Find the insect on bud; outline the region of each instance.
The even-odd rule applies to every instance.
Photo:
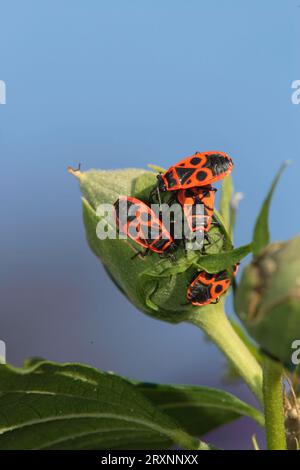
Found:
[[[151,195],[157,184],[156,173],[135,169],[104,171],[93,170],[83,173],[78,170],[68,170],[78,178],[83,196],[83,214],[88,242],[93,252],[100,260],[113,281],[134,305],[148,315],[174,323],[186,320],[196,308],[187,298],[188,286],[199,270],[197,266],[203,254],[198,248],[187,252],[183,239],[176,240],[176,230],[169,229],[168,217],[159,218],[151,208]],[[213,223],[209,229],[210,245],[205,248],[207,253],[218,253],[223,247],[223,237],[219,226]],[[182,235],[182,222],[174,208],[169,220],[177,221]],[[125,205],[125,221],[121,210],[122,201]],[[209,197],[212,191],[205,190],[205,197]],[[169,203],[160,205],[169,208]],[[147,249],[147,256],[142,256]],[[143,233],[144,228],[150,229]],[[181,216],[182,211],[179,205]]]

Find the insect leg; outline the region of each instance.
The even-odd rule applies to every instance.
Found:
[[[158,187],[157,185],[156,190],[157,196],[159,204],[160,208],[161,206],[161,201],[160,192]]]
[[[131,258],[131,259],[135,259],[138,256],[143,259],[148,253],[149,252],[149,248],[147,248],[143,251],[139,251],[135,250],[132,246],[132,248],[135,252],[135,253]]]

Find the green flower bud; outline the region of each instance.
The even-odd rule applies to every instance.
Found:
[[[286,242],[269,244],[252,263],[245,268],[236,294],[235,303],[237,313],[249,333],[258,343],[265,352],[281,361],[288,366],[293,367],[293,342],[300,339],[300,236]]]
[[[175,261],[167,257],[161,257],[156,253],[151,252],[143,258],[134,255],[141,247],[131,240],[104,238],[99,237],[105,230],[112,231],[116,229],[115,225],[108,216],[97,209],[100,204],[114,204],[120,195],[133,196],[148,204],[151,191],[157,183],[155,172],[136,169],[130,169],[107,171],[91,170],[83,173],[77,170],[68,169],[72,174],[78,178],[83,196],[83,216],[88,242],[93,252],[101,261],[109,275],[119,288],[135,306],[145,313],[160,319],[174,323],[186,320],[198,309],[189,303],[186,297],[187,287],[191,281],[204,266],[201,260],[208,259],[207,255],[203,256],[200,251],[190,251],[186,254],[183,247],[179,247],[175,253]],[[222,248],[224,243],[229,243],[225,239],[219,227],[213,227],[209,233],[214,243],[206,250],[208,254],[218,253]],[[227,260],[227,265],[232,266],[231,260]],[[201,312],[205,311],[203,306]]]

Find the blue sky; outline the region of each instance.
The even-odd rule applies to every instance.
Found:
[[[212,384],[217,383],[223,361],[212,346],[201,341],[201,335],[190,326],[171,327],[142,316],[118,294],[85,244],[78,187],[66,171],[66,166],[82,162],[84,169],[135,166],[144,167],[150,162],[166,167],[196,150],[221,150],[229,153],[235,161],[234,178],[236,188],[246,194],[239,211],[236,244],[247,243],[250,239],[255,216],[274,174],[284,159],[294,163],[286,170],[274,199],[271,215],[272,238],[276,240],[289,238],[299,232],[299,129],[300,107],[291,103],[291,82],[300,78],[299,39],[299,2],[292,0],[270,0],[246,2],[231,0],[95,1],[63,0],[1,1],[0,56],[0,79],[7,83],[7,105],[0,105],[1,201],[1,339],[6,339],[9,359],[17,364],[30,355],[39,355],[56,360],[77,360],[141,379]],[[213,360],[206,370],[208,353]]]

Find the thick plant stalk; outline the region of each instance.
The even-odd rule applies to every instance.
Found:
[[[287,450],[284,421],[284,407],[283,394],[282,373],[283,369],[280,363],[276,362],[265,356],[263,367],[263,385],[264,403],[265,421],[268,450]]]
[[[201,314],[201,308],[196,311],[190,319],[190,322],[201,328],[225,355],[246,383],[261,404],[263,403],[263,379],[262,370],[257,361],[243,342],[235,332],[225,314],[222,303],[212,307],[211,310]]]

